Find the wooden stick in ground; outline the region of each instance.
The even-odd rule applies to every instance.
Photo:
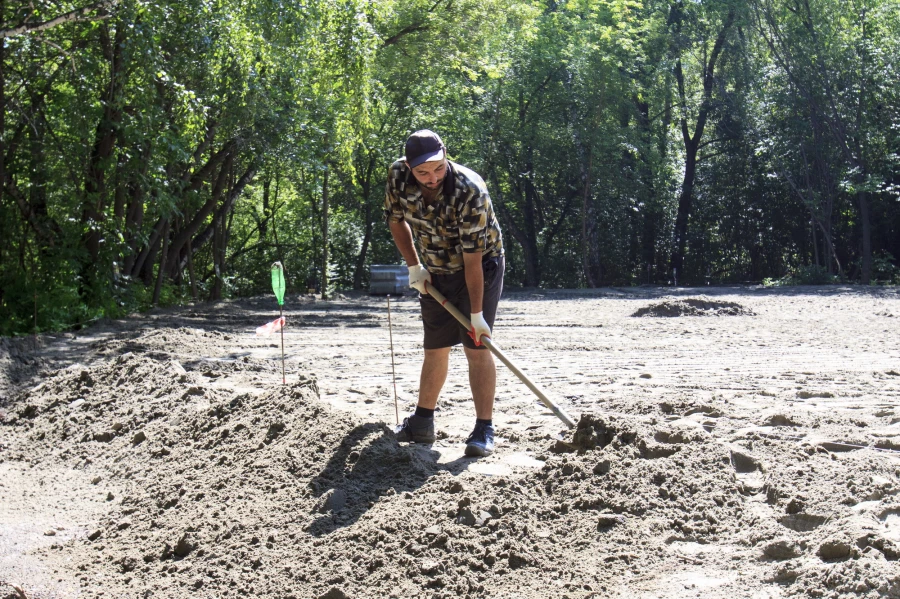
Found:
[[[574,428],[576,424],[568,414],[547,397],[545,393],[520,370],[502,352],[488,337],[482,337],[481,342],[529,388],[541,401],[547,407],[564,423],[570,428]],[[468,330],[472,329],[470,321],[438,291],[430,283],[426,281],[425,285],[428,293],[459,321],[462,326]]]
[[[283,384],[286,384],[285,364],[284,349],[284,325],[283,323],[280,329],[281,339],[281,358],[282,364]],[[280,305],[280,318],[283,318],[283,306]]]
[[[396,422],[399,426],[399,413],[397,393],[396,380],[394,361],[394,353],[392,339],[392,328],[390,302],[390,296],[388,293],[387,298],[388,317],[389,325],[389,329],[390,349],[391,355],[392,377],[394,395],[395,411],[395,416]]]

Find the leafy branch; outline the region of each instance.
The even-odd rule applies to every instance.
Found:
[[[43,22],[25,22],[10,28],[0,29],[0,38],[9,38],[18,36],[23,34],[37,32],[49,29],[66,23],[75,22],[85,22],[109,19],[112,15],[108,13],[89,15],[93,11],[106,9],[115,5],[118,0],[106,0],[101,2],[73,10],[51,19]]]

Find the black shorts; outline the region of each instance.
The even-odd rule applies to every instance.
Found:
[[[424,349],[433,349],[451,347],[460,343],[469,348],[486,349],[484,345],[476,348],[475,343],[455,317],[430,295],[420,295],[421,312],[424,325]],[[493,329],[499,299],[502,292],[505,263],[504,256],[485,258],[482,262],[484,278],[483,315],[488,325]],[[432,285],[468,318],[471,312],[470,300],[466,284],[464,271],[447,275],[432,274]]]

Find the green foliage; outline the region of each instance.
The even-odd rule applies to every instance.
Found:
[[[323,239],[328,238],[328,291],[366,287],[369,265],[400,261],[382,217],[385,174],[410,131],[428,126],[442,134],[453,158],[485,177],[504,233],[510,286],[566,287],[672,283],[671,261],[679,245],[675,232],[688,157],[682,120],[690,135],[705,117],[683,240],[685,248],[678,284],[759,281],[775,284],[816,284],[847,280],[897,282],[900,250],[900,116],[899,111],[900,0],[663,2],[659,0],[328,0],[287,3],[120,0],[105,19],[82,21],[6,38],[1,63],[3,80],[0,184],[0,335],[28,333],[34,328],[34,292],[38,292],[38,330],[52,330],[192,298],[204,299],[271,293],[269,265],[279,259],[285,267],[288,296],[322,283]],[[42,22],[77,6],[37,2],[27,12],[6,3],[1,23]],[[704,69],[726,23],[721,56],[712,75]]]
[[[875,256],[873,262],[874,280],[878,282],[893,284],[900,284],[900,267],[896,266],[895,258],[888,252],[881,252]]]
[[[803,285],[819,285],[838,284],[843,282],[840,276],[829,273],[825,267],[817,265],[807,265],[790,272],[781,278],[776,279],[766,278],[763,282],[764,286],[773,287]]]

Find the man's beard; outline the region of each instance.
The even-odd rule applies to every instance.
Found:
[[[419,184],[423,195],[429,200],[434,200],[438,195],[443,186],[446,176],[434,184],[433,187],[421,182]]]
[[[436,191],[441,188],[443,184],[446,176],[433,184],[433,186],[423,183],[419,183],[422,187],[431,191]]]

